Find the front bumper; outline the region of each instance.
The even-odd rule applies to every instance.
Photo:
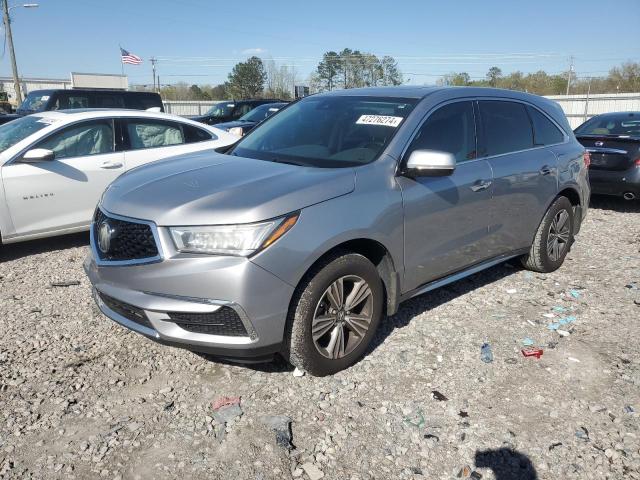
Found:
[[[640,168],[635,166],[623,171],[617,171],[590,169],[589,176],[592,194],[598,194],[622,196],[624,193],[631,192],[638,198],[640,197]]]
[[[83,266],[94,288],[94,298],[103,314],[120,324],[157,342],[230,359],[247,359],[267,357],[281,349],[288,307],[294,288],[246,258],[197,255],[178,255],[157,263],[120,266],[97,265],[92,256],[87,257]],[[241,320],[246,334],[221,335],[185,330],[172,317],[176,314],[184,316],[214,313],[223,308],[232,309]],[[141,312],[141,321],[134,315],[126,314],[132,310]],[[115,308],[118,303],[126,305],[125,309]]]

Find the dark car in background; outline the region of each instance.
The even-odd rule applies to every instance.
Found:
[[[45,90],[35,90],[30,92],[13,115],[0,115],[0,124],[7,122],[25,115],[44,111],[93,108],[123,108],[127,109],[164,111],[164,109],[160,95],[153,92],[141,92],[118,90],[62,89],[49,89]]]
[[[249,100],[222,102],[215,105],[203,115],[189,117],[193,120],[212,125],[237,120],[248,113],[255,108],[261,105],[269,103],[281,103],[283,100],[273,99],[255,99]]]
[[[578,140],[586,149],[590,153],[591,161],[589,169],[589,175],[592,193],[610,195],[621,196],[627,200],[640,199],[640,112],[617,112],[599,115],[592,118],[576,128],[574,132]]]
[[[288,104],[284,102],[280,103],[270,103],[258,106],[235,121],[227,122],[216,124],[216,128],[221,129],[238,136],[243,136],[256,126],[259,123],[286,106]]]

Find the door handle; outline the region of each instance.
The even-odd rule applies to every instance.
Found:
[[[539,173],[542,175],[547,175],[551,174],[553,170],[552,169],[550,166],[546,165],[539,170]]]
[[[489,180],[477,180],[474,184],[470,186],[471,190],[475,192],[481,191],[487,189],[493,183]]]
[[[100,168],[105,169],[114,169],[119,168],[123,166],[123,163],[119,162],[115,162],[105,161],[107,162],[103,162],[100,166]]]

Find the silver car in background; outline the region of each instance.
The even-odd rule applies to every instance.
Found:
[[[315,375],[331,374],[352,365],[365,353],[382,318],[395,313],[400,302],[517,256],[528,269],[547,273],[561,266],[588,209],[589,189],[583,148],[576,140],[560,107],[547,99],[523,93],[481,88],[392,87],[336,91],[308,97],[288,106],[257,127],[224,154],[201,152],[179,162],[164,161],[124,174],[107,189],[97,209],[91,231],[92,255],[84,262],[100,309],[111,319],[158,342],[233,359],[262,359],[278,352],[295,365]]]

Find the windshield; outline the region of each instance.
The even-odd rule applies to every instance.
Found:
[[[625,113],[615,116],[595,117],[581,125],[575,130],[575,134],[582,135],[601,135],[624,136],[640,136],[640,115],[633,113]]]
[[[4,151],[36,132],[50,125],[50,121],[41,117],[27,116],[28,117],[19,118],[0,126],[0,153]]]
[[[235,105],[236,104],[223,102],[215,105],[205,114],[211,116],[218,118],[224,118],[230,116]]]
[[[243,121],[257,123],[263,120],[277,111],[282,107],[278,106],[273,106],[273,104],[265,104],[255,108],[240,118],[239,121]]]
[[[50,94],[42,94],[30,93],[25,99],[17,110],[22,111],[26,111],[35,112],[44,111],[46,105],[50,98]]]
[[[403,121],[414,107],[416,100],[412,99],[351,96],[317,96],[304,99],[290,106],[268,121],[260,125],[242,140],[237,145],[230,153],[238,156],[300,165],[320,167],[345,167],[361,165],[374,161],[387,145]]]

